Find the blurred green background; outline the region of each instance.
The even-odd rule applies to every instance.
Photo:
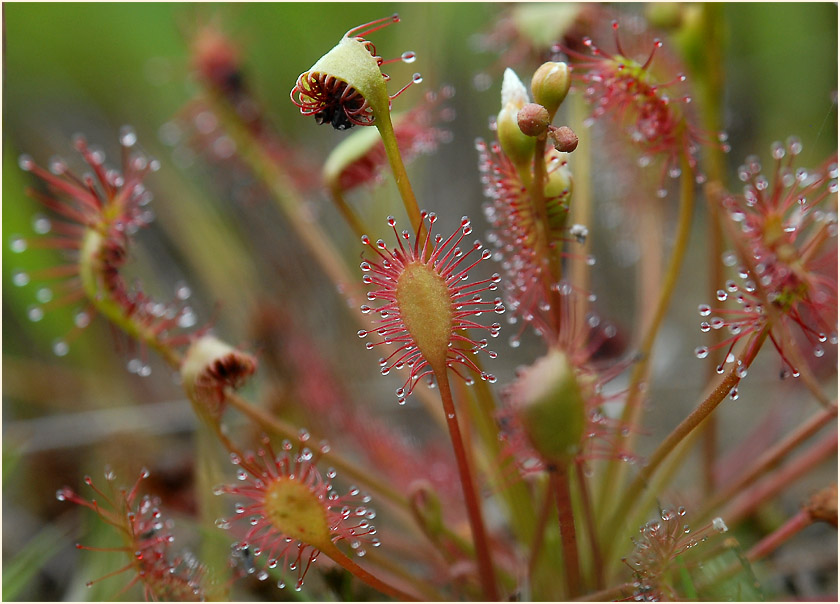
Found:
[[[201,23],[215,17],[241,46],[245,75],[272,122],[295,149],[318,163],[343,135],[301,118],[288,97],[296,78],[353,26],[399,11],[403,22],[374,34],[378,54],[387,59],[413,49],[419,57],[412,66],[391,66],[393,91],[418,70],[425,80],[394,102],[395,110],[410,108],[427,91],[451,83],[456,89],[452,142],[410,168],[421,204],[450,220],[469,213],[479,235],[485,231],[473,140],[490,136],[487,119],[498,111],[502,49],[480,51],[480,39],[521,6],[498,3],[261,3],[257,4],[101,3],[4,3],[3,170],[3,528],[4,591],[23,599],[94,598],[98,592],[83,590],[84,582],[115,567],[74,550],[76,511],[54,501],[55,490],[65,484],[77,485],[83,472],[100,473],[104,460],[135,470],[145,463],[166,477],[171,498],[186,497],[192,417],[178,387],[155,359],[148,359],[156,380],[126,373],[126,355],[115,349],[109,328],[99,320],[72,344],[69,356],[59,359],[50,354],[51,342],[67,333],[76,308],[55,309],[37,324],[25,319],[39,285],[12,286],[13,271],[49,266],[57,258],[50,252],[9,253],[8,242],[13,234],[31,234],[31,217],[41,209],[22,193],[31,180],[17,168],[17,157],[25,151],[43,166],[54,153],[72,158],[70,138],[79,131],[114,157],[119,126],[133,124],[143,148],[163,162],[161,171],[149,179],[159,223],[141,236],[134,272],[165,300],[181,280],[193,287],[196,311],[203,321],[217,315],[216,328],[228,340],[246,345],[253,339],[250,308],[263,299],[280,305],[309,327],[355,393],[393,414],[393,385],[376,376],[373,359],[359,353],[354,324],[343,315],[331,287],[267,208],[237,205],[231,186],[197,158],[178,155],[159,139],[163,127],[182,111],[198,89],[190,70],[188,35]],[[804,141],[803,165],[815,165],[837,147],[837,5],[832,3],[725,3],[725,124],[732,146],[727,167],[731,175],[744,156],[753,152],[767,158],[770,143],[795,133]],[[681,290],[687,302],[673,345],[683,351],[674,362],[697,368],[690,354],[700,336],[694,310],[704,295],[699,278]],[[353,267],[359,248],[322,195],[309,200]],[[620,270],[596,282],[605,309],[619,322],[631,323],[633,314],[622,307],[624,293],[607,291],[606,286],[632,288],[632,281]],[[393,190],[387,183],[380,192],[361,196],[374,225],[391,211]],[[151,404],[168,418],[135,431],[134,406]],[[594,224],[596,253],[607,267],[616,252],[596,237],[608,227]],[[689,398],[654,418],[669,427],[691,402]],[[645,14],[645,4],[620,4],[614,8],[625,16]],[[526,58],[512,65],[524,79],[537,65]],[[515,362],[497,370],[502,383],[511,378]],[[703,376],[698,373],[674,389],[697,387]],[[510,357],[528,359],[527,346]],[[702,255],[702,242],[695,242],[693,253]],[[200,213],[211,225],[192,221]],[[185,517],[192,504],[180,502]],[[599,178],[610,166],[598,164]]]

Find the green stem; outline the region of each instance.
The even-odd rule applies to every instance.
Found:
[[[701,6],[700,35],[703,41],[702,63],[692,74],[702,101],[699,105],[705,130],[713,136],[722,130],[722,107],[724,79],[722,6],[704,2]],[[721,257],[723,251],[723,239],[721,225],[721,212],[718,204],[712,203],[709,207],[709,222],[707,231],[709,278],[709,299],[713,299],[724,278]],[[702,428],[702,448],[703,486],[707,496],[715,491],[715,479],[714,466],[717,458],[718,438],[717,417],[712,415]],[[726,179],[724,155],[719,144],[704,145],[703,156],[703,165],[710,183],[723,187]],[[716,353],[708,362],[708,384],[715,379],[714,366],[723,361]],[[716,331],[711,336],[713,344],[723,341],[723,331]]]
[[[547,176],[545,162],[546,137],[536,138],[533,165],[533,178],[529,181],[523,178],[523,184],[527,184],[534,221],[536,256],[537,261],[541,263],[540,275],[544,292],[544,298],[546,302],[551,302],[553,325],[550,326],[552,336],[557,333],[560,326],[561,305],[559,301],[559,295],[553,289],[553,284],[558,283],[562,278],[562,267],[559,254],[552,250],[549,218],[544,190]]]
[[[414,595],[403,591],[389,584],[378,578],[360,566],[353,560],[344,554],[336,545],[331,542],[327,542],[324,547],[320,547],[321,552],[326,555],[356,577],[374,589],[393,598],[398,601],[422,601],[422,599]]]
[[[441,398],[457,463],[462,489],[464,496],[470,525],[475,545],[480,578],[485,598],[490,601],[498,601],[499,597],[490,551],[489,542],[484,524],[481,507],[458,421],[447,374],[444,367],[444,371],[435,371]]]
[[[232,571],[228,563],[230,552],[229,536],[215,526],[216,520],[225,515],[225,506],[221,499],[216,497],[197,497],[198,510],[202,532],[200,558],[210,571],[215,579],[210,586],[211,591],[207,594],[208,600],[217,601],[229,600],[232,580]],[[224,474],[220,466],[219,452],[214,429],[203,421],[196,429],[196,493],[211,493],[214,487],[224,481]]]
[[[722,285],[724,277],[721,258],[723,251],[723,234],[721,224],[721,211],[718,203],[712,201],[709,205],[709,221],[707,234],[708,248],[708,264],[710,268],[707,294],[710,300],[715,299],[717,289]],[[717,458],[718,440],[717,416],[709,416],[702,427],[702,443],[703,485],[706,496],[715,491],[715,477],[714,466]],[[716,368],[724,359],[718,345],[724,340],[724,330],[715,330],[711,337],[710,349],[714,352],[707,361],[707,383],[711,384],[716,378]],[[705,187],[707,200],[714,200],[717,196],[709,193],[713,191],[719,193],[721,187],[717,180]]]
[[[358,215],[346,201],[338,181],[330,184],[329,190],[333,201],[339,211],[349,226],[354,232],[359,239],[363,236],[371,232]]]
[[[552,508],[554,496],[551,488],[547,485],[542,506],[539,513],[532,543],[529,552],[528,576],[532,584],[534,582],[534,577],[538,562],[545,538],[545,532]]]
[[[660,295],[652,321],[639,347],[640,360],[635,366],[631,375],[628,390],[628,396],[621,418],[622,424],[634,426],[639,424],[643,407],[641,403],[642,385],[648,376],[653,346],[660,327],[664,319],[675,288],[687,247],[692,224],[695,196],[695,184],[693,171],[688,164],[687,158],[683,158],[679,215],[673,253],[660,291]],[[616,485],[622,483],[627,464],[611,463],[607,467],[598,499],[602,506],[608,499],[609,492],[615,489]],[[636,431],[631,431],[627,436],[620,435],[616,440],[612,452],[611,459],[618,459],[620,450],[632,450]]]
[[[718,423],[716,415],[711,415],[704,421],[703,425],[700,429],[702,436],[702,450],[701,454],[702,464],[702,485],[705,497],[709,497],[715,491],[716,483],[716,478],[714,470],[717,457],[718,441]]]
[[[594,583],[597,588],[602,588],[604,581],[604,564],[600,549],[598,534],[594,516],[594,509],[592,505],[588,482],[585,475],[582,462],[575,463],[577,481],[579,486],[583,508],[583,514],[587,532],[588,543],[592,559],[592,563],[594,576]]]
[[[557,506],[558,516],[567,586],[570,598],[575,598],[579,596],[581,591],[580,578],[580,572],[574,516],[572,505],[568,473],[566,469],[554,468],[549,471],[550,487],[554,494]]]
[[[654,344],[674,292],[689,240],[693,218],[695,195],[694,173],[684,158],[682,165],[681,189],[678,221],[673,252],[660,291],[660,295],[649,327],[640,345],[639,352],[642,358],[636,366],[630,380],[629,395],[622,420],[631,425],[636,425],[639,421],[642,409],[639,399],[641,395],[640,386],[647,376]],[[626,446],[632,448],[632,435],[636,433],[631,431],[627,438]]]
[[[692,74],[700,94],[702,102],[700,106],[705,130],[714,136],[723,129],[722,110],[723,91],[725,76],[723,69],[724,63],[722,51],[723,47],[723,5],[716,3],[703,3],[701,23],[704,46],[703,53],[704,64]],[[726,171],[723,151],[719,144],[704,145],[704,166],[709,181],[725,184]]]
[[[418,233],[418,238],[424,228],[419,207],[408,177],[398,146],[396,136],[388,113],[384,112],[375,123],[380,133],[391,169],[395,179],[398,190],[415,233]]]
[[[511,485],[509,476],[505,485],[506,477],[498,462],[502,457],[502,445],[498,435],[498,429],[495,419],[496,405],[492,390],[485,380],[476,380],[475,384],[470,388],[475,404],[469,407],[470,418],[475,426],[488,460],[488,474],[491,478],[493,486],[501,493],[509,513],[508,517],[513,530],[521,542],[528,543],[533,537],[535,528],[534,521],[534,506],[524,481],[518,480]],[[476,358],[474,361],[479,370],[483,370],[480,359]]]
[[[634,341],[643,341],[646,336],[651,333],[651,327],[657,319],[658,303],[662,295],[660,285],[663,280],[666,228],[666,199],[655,198],[647,201],[644,211],[640,212],[637,229],[640,252],[636,281],[637,333],[633,334]],[[642,379],[647,379],[647,374]]]

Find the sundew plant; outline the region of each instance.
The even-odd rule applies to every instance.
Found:
[[[837,595],[837,8],[835,4],[295,3],[222,4],[6,3],[4,8],[3,173],[3,598],[9,600],[449,601],[836,600]]]

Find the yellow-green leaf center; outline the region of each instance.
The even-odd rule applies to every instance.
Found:
[[[453,314],[452,303],[449,290],[443,278],[431,267],[416,260],[406,266],[397,281],[396,299],[403,323],[423,356],[435,372],[444,371],[447,353],[451,337]]]
[[[308,486],[294,479],[282,477],[274,480],[267,485],[264,506],[267,518],[277,530],[292,538],[313,546],[322,549],[330,542],[328,522],[323,504]]]

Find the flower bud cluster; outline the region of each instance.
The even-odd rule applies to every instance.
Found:
[[[569,90],[571,83],[571,74],[567,64],[559,62],[546,62],[532,76],[531,87],[534,102],[530,101],[527,89],[511,68],[505,70],[502,88],[502,106],[496,120],[497,137],[503,153],[520,169],[527,169],[527,164],[532,160],[535,147],[535,138],[544,138],[547,134],[552,137],[557,128],[550,125]],[[560,151],[568,152],[574,150],[575,145],[565,145]],[[567,126],[563,132],[572,132]]]
[[[479,140],[477,146],[485,195],[491,201],[483,208],[492,228],[490,236],[506,274],[506,301],[513,312],[511,321],[522,320],[550,342],[556,335],[556,328],[547,314],[550,310],[548,286],[555,280],[554,269],[560,257],[566,255],[563,244],[580,241],[570,233],[567,223],[573,186],[567,155],[577,147],[577,137],[568,126],[551,126],[554,116],[570,89],[571,77],[568,65],[558,62],[549,62],[542,65],[531,78],[531,91],[536,102],[530,102],[528,90],[512,69],[505,70],[501,96],[502,108],[496,119],[497,142],[489,144]],[[536,159],[537,148],[543,156]]]

